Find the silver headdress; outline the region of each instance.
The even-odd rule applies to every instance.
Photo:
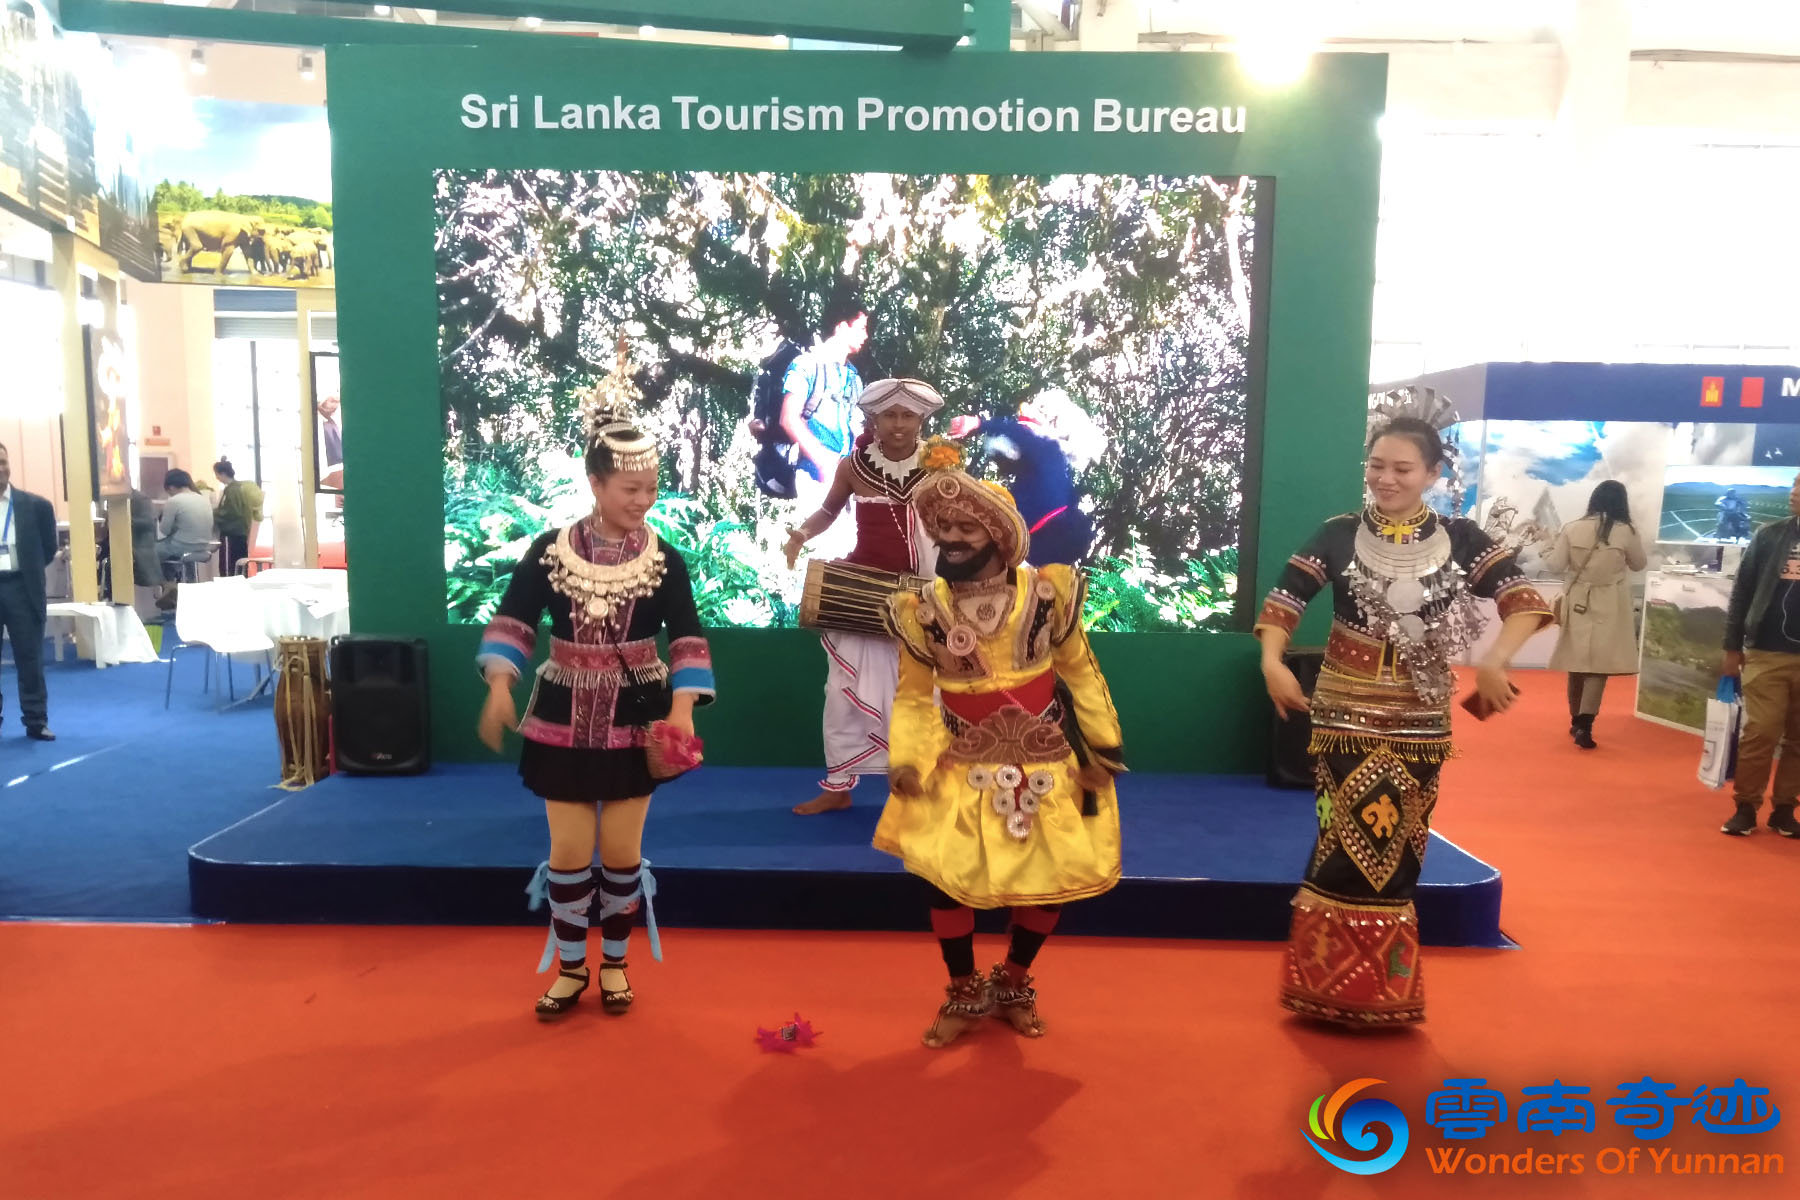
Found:
[[[660,451],[655,438],[639,426],[638,403],[643,397],[632,376],[625,340],[622,335],[618,342],[617,358],[614,369],[580,398],[587,448],[603,445],[610,453],[615,467],[622,471],[653,470],[660,465]]]
[[[1397,418],[1417,418],[1430,424],[1442,435],[1446,462],[1441,486],[1443,490],[1442,506],[1448,515],[1459,515],[1462,511],[1467,491],[1474,481],[1468,475],[1477,464],[1470,462],[1460,442],[1450,431],[1463,419],[1450,396],[1436,388],[1420,384],[1404,384],[1370,393],[1367,426],[1365,440],[1374,436],[1382,426]]]

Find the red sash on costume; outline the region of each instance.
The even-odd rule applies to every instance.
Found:
[[[992,692],[964,693],[945,690],[939,694],[942,707],[959,719],[972,725],[978,724],[986,717],[1009,705],[1016,705],[1032,716],[1041,716],[1055,700],[1055,677],[1052,671],[1045,672],[1015,687]]]

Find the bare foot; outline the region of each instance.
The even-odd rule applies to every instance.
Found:
[[[949,1045],[969,1029],[977,1025],[992,1011],[993,999],[987,980],[978,973],[972,976],[952,980],[946,989],[946,1002],[940,1006],[935,1020],[922,1037],[923,1044],[931,1048],[942,1048]]]
[[[1046,1028],[1034,1005],[1028,1006],[996,1005],[994,1015],[1008,1022],[1020,1034],[1027,1037],[1036,1038],[1044,1036]]]
[[[824,790],[815,798],[794,807],[793,812],[800,815],[811,815],[850,808],[852,804],[851,792],[845,791],[841,792],[828,790]]]
[[[923,1045],[932,1048],[942,1048],[949,1045],[969,1029],[981,1024],[981,1018],[976,1017],[940,1015],[922,1037]]]
[[[990,976],[990,986],[993,999],[993,1015],[1006,1021],[1022,1036],[1036,1038],[1044,1036],[1046,1028],[1037,1010],[1033,977],[1026,975],[1014,981],[1001,965],[996,965]]]

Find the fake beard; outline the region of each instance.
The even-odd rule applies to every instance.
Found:
[[[996,549],[995,543],[990,543],[961,563],[948,560],[947,551],[965,551],[971,549],[967,543],[940,543],[936,567],[937,575],[951,583],[967,581],[979,575],[993,559]]]

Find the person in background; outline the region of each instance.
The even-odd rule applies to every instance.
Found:
[[[235,574],[240,561],[248,555],[250,546],[254,544],[256,531],[263,518],[263,492],[254,481],[239,481],[229,460],[223,458],[214,465],[214,474],[224,489],[214,518],[221,538],[221,553],[224,575]]]
[[[162,566],[162,575],[166,583],[156,599],[160,608],[171,609],[175,606],[176,588],[172,584],[180,579],[182,559],[188,554],[210,552],[213,523],[213,510],[206,498],[200,494],[190,473],[178,467],[165,474],[164,487],[168,497],[161,516],[156,552]]]
[[[1735,488],[1727,488],[1723,496],[1714,503],[1719,512],[1714,538],[1725,542],[1748,541],[1752,535],[1751,520],[1747,502],[1740,496]]]
[[[1565,576],[1559,637],[1549,668],[1569,673],[1570,735],[1582,749],[1597,749],[1593,729],[1608,677],[1636,675],[1638,653],[1630,575],[1645,568],[1648,560],[1642,542],[1630,519],[1628,497],[1623,483],[1609,479],[1594,488],[1585,517],[1564,527],[1546,561],[1550,570]]]
[[[780,425],[786,439],[796,447],[795,488],[799,511],[810,514],[822,507],[836,479],[840,460],[850,454],[863,425],[858,405],[863,388],[861,376],[849,360],[869,342],[869,316],[860,309],[845,308],[827,313],[823,340],[794,359],[784,375]],[[848,550],[847,540],[829,540],[822,552],[837,558]]]
[[[341,399],[335,390],[323,396],[318,403],[320,450],[323,467],[318,486],[330,489],[341,489],[343,485],[343,459],[342,436],[339,414]]]
[[[57,552],[56,518],[50,501],[10,486],[10,459],[6,447],[0,444],[0,547],[0,622],[10,640],[17,673],[19,702],[28,738],[39,741],[55,741],[47,722],[47,693],[42,660],[47,612],[45,569]]]
[[[1726,835],[1743,836],[1752,832],[1773,769],[1773,806],[1767,827],[1787,838],[1800,836],[1794,808],[1800,797],[1800,481],[1798,477],[1789,496],[1790,518],[1767,523],[1755,533],[1742,556],[1726,614],[1724,675],[1741,678],[1744,715],[1735,775],[1735,812],[1720,828]],[[1785,741],[1788,747],[1775,769],[1775,755]]]
[[[136,585],[157,589],[162,582],[160,565],[157,553],[157,516],[152,499],[140,489],[134,488],[130,494],[130,514],[133,549],[133,580]]]
[[[820,508],[791,530],[785,551],[791,569],[802,547],[832,527],[847,504],[852,504],[856,543],[843,561],[903,576],[928,568],[929,550],[910,499],[923,477],[921,432],[924,422],[942,407],[942,397],[930,384],[914,379],[891,379],[870,384],[858,401],[874,428],[856,441],[856,452],[841,461],[835,480]],[[898,651],[894,639],[837,629],[820,629],[827,660],[823,730],[826,770],[817,796],[793,808],[801,816],[848,808],[859,775],[886,773],[889,720],[898,673]]]

